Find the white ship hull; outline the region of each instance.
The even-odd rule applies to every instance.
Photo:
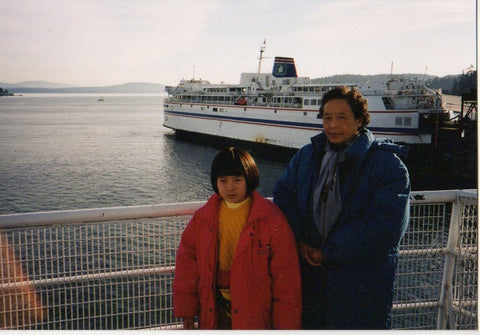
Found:
[[[316,135],[323,130],[322,120],[317,118],[318,110],[270,108],[265,108],[242,106],[190,104],[166,102],[164,108],[164,126],[176,130],[266,144],[289,148],[300,148],[310,142],[310,138]],[[384,137],[389,138],[398,143],[423,144],[431,144],[432,137],[430,133],[421,133],[418,128],[419,118],[419,111],[386,111],[380,112],[370,111],[371,120],[368,128],[373,132],[376,137]],[[408,120],[400,125],[400,121]]]

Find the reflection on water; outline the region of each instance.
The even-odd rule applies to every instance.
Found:
[[[171,130],[163,127],[163,95],[106,95],[103,102],[97,102],[97,95],[59,95],[38,94],[29,96],[2,97],[0,108],[0,187],[0,214],[54,210],[136,205],[205,200],[212,193],[209,176],[211,162],[219,148],[176,139]],[[259,166],[261,176],[259,190],[264,196],[271,196],[274,184],[287,163],[271,161],[253,154]]]

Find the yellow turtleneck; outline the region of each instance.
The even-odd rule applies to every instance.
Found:
[[[218,258],[219,262],[219,269],[222,271],[228,271],[231,269],[235,250],[237,246],[241,233],[246,225],[251,205],[252,199],[248,196],[245,200],[239,203],[232,203],[224,201],[223,200],[220,208],[218,232],[219,250],[219,254]]]

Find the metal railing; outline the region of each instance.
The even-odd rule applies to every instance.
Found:
[[[0,215],[0,329],[72,329],[76,330],[129,329],[168,329],[180,327],[180,320],[173,318],[172,283],[175,267],[175,256],[181,234],[191,216],[205,202],[93,209]],[[401,245],[393,308],[393,329],[477,329],[477,287],[478,273],[477,246],[478,242],[476,190],[457,191],[429,191],[412,193],[410,225]]]

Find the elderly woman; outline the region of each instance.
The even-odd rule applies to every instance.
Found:
[[[323,97],[319,115],[323,118],[324,131],[311,139],[311,143],[300,149],[290,162],[274,188],[274,201],[284,212],[295,234],[302,266],[303,308],[302,326],[306,329],[391,329],[391,314],[394,278],[397,265],[399,243],[405,232],[408,224],[410,183],[407,169],[400,158],[406,156],[407,148],[396,145],[386,140],[375,140],[371,132],[365,128],[369,122],[367,102],[356,88],[339,87],[327,92]]]

